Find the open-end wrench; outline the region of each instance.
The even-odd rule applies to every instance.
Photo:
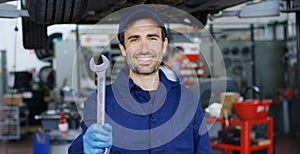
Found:
[[[90,63],[90,69],[97,74],[97,89],[98,87],[97,94],[97,123],[100,123],[98,124],[103,125],[105,121],[105,87],[106,85],[105,80],[106,76],[105,75],[106,71],[110,64],[108,59],[103,55],[101,55],[102,61],[104,62],[100,63],[102,64],[96,65],[93,57],[91,58]]]

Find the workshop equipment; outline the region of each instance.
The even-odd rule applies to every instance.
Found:
[[[97,77],[97,115],[97,123],[103,125],[105,121],[105,82],[105,76],[106,70],[109,66],[109,60],[103,55],[102,54],[99,58],[100,62],[102,58],[102,63],[98,65],[96,65],[93,57],[91,58],[90,63],[90,69],[94,72],[96,73]]]
[[[48,110],[43,112],[39,115],[36,115],[34,116],[35,120],[40,120],[41,122],[41,128],[46,131],[48,132],[55,131],[59,131],[59,127],[58,126],[60,122],[62,122],[64,118],[65,118],[68,124],[68,130],[76,130],[79,128],[80,124],[81,118],[76,106],[75,102],[71,101],[72,102],[63,102],[62,104],[58,104],[58,106],[53,109],[48,109]],[[64,114],[62,121],[59,120],[62,118],[61,114]]]
[[[262,99],[261,95],[259,93],[259,88],[255,86],[251,87],[249,87],[247,88],[245,93],[244,92],[244,100],[240,102],[234,102],[233,105],[237,116],[242,120],[250,120],[266,118],[268,114],[270,105],[271,105],[272,101],[271,99]],[[245,94],[246,93],[248,89],[252,89],[260,96],[259,99],[245,99]]]
[[[221,111],[220,116],[221,117],[231,116],[232,114],[232,104],[235,102],[239,101],[240,95],[240,93],[234,92],[222,92],[220,96],[221,97],[220,102],[221,100],[222,107]]]
[[[60,116],[60,118],[58,124],[58,128],[62,135],[66,135],[69,128],[69,126],[66,119],[66,115],[62,112],[59,112]]]
[[[280,125],[282,128],[284,133],[287,134],[290,132],[290,105],[289,103],[290,101],[293,97],[293,88],[291,87],[287,87],[285,88],[278,88],[275,90],[276,98],[274,102],[277,102],[274,104],[279,105],[280,102],[282,113],[281,111],[282,115],[279,115],[282,117],[282,121],[283,125],[282,124]]]
[[[234,106],[235,111],[238,117],[243,120],[248,120],[257,119],[266,118],[268,114],[270,104],[272,103],[272,100],[268,99],[258,100],[260,99],[248,99],[241,102],[236,102],[233,104]]]
[[[35,132],[33,135],[33,154],[41,154],[41,153],[45,154],[49,154],[50,152],[50,138],[49,134],[46,133],[41,131],[42,132]]]

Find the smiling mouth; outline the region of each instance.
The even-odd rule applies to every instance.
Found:
[[[137,57],[137,60],[140,61],[149,61],[154,57]]]
[[[154,57],[152,56],[149,56],[145,57],[136,57],[136,61],[137,60],[139,65],[142,66],[149,66],[151,64]]]

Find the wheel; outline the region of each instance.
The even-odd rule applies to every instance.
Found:
[[[22,27],[23,41],[23,45],[25,49],[41,49],[46,48],[47,44],[47,26],[49,25],[34,23],[36,22],[32,21],[29,17],[22,17]],[[26,4],[26,0],[21,0],[21,8],[23,9],[27,9],[28,7]]]
[[[50,90],[54,89],[55,85],[55,70],[51,67],[53,66],[45,66],[41,68],[39,74],[38,73],[40,81],[46,88],[47,89],[52,89]]]
[[[87,1],[89,0],[27,0],[26,3],[28,10],[30,16],[32,20],[38,23],[45,24],[54,24],[71,23],[75,23],[81,19],[85,13],[86,11],[87,5]]]
[[[37,58],[42,61],[48,62],[52,62],[52,61],[54,57],[53,40],[56,38],[62,38],[62,33],[54,33],[50,35],[47,39],[47,45],[45,49],[39,49],[35,50]]]
[[[23,45],[25,49],[42,49],[46,48],[47,44],[47,25],[35,23],[30,18],[26,17],[22,17],[22,27],[23,41]]]

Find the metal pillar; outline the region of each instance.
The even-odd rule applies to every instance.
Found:
[[[1,74],[2,82],[1,80],[2,88],[1,86],[2,90],[2,91],[0,95],[0,97],[1,99],[3,95],[1,95],[7,93],[7,65],[6,56],[6,52],[5,50],[1,50]]]
[[[77,85],[73,87],[75,87],[78,89],[74,89],[78,92],[76,93],[80,93],[81,83],[81,75],[80,75],[82,70],[80,70],[80,58],[81,54],[80,43],[79,28],[79,25],[76,25],[76,43],[77,55],[74,57],[76,57],[76,61],[77,65],[76,63],[77,75]]]
[[[297,51],[297,57],[296,72],[296,76],[295,80],[296,86],[295,92],[296,90],[296,97],[297,109],[299,109],[300,107],[300,74],[300,11],[296,11],[296,33]],[[297,124],[298,124],[297,128],[297,132],[298,144],[298,148],[300,147],[300,112],[297,112]],[[300,149],[298,149],[298,152],[300,154]]]
[[[288,49],[287,45],[288,39],[288,21],[286,21],[282,24],[284,25],[283,29],[284,33],[284,54],[283,52],[284,56],[286,54],[288,54]],[[285,56],[284,61],[284,66],[285,70],[284,75],[284,80],[285,88],[289,86],[290,86],[291,83],[290,83],[288,75],[288,56]]]
[[[210,67],[211,76],[214,77],[215,77],[215,67],[214,52],[214,47],[213,43],[214,45],[213,41],[214,37],[213,25],[211,23],[210,26],[210,32],[212,37],[210,37],[210,46],[209,44],[210,48],[209,46],[210,50],[210,60],[213,65],[211,66]]]
[[[256,86],[256,75],[255,60],[255,47],[254,32],[254,25],[252,24],[250,25],[251,41],[251,59],[252,75],[252,85]],[[256,98],[255,90],[254,92],[253,90],[252,97],[252,98]]]

